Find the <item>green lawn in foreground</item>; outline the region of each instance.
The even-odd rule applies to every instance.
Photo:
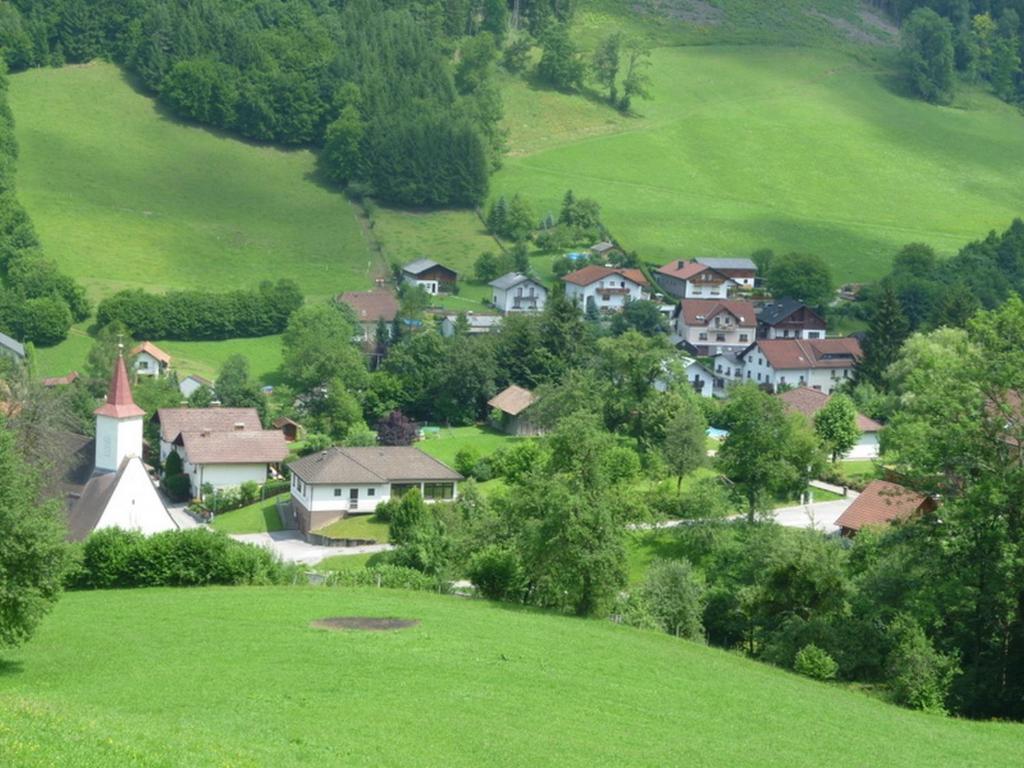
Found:
[[[278,531],[283,529],[276,507],[277,495],[245,507],[215,516],[210,527],[223,532],[231,534],[254,533]]]
[[[343,518],[320,529],[316,532],[329,537],[343,539],[343,538],[374,540],[379,543],[386,543],[390,541],[389,530],[389,524],[377,519],[376,515],[360,514]]]
[[[488,427],[480,426],[471,426],[467,427],[442,428],[439,433],[429,436],[415,444],[416,447],[450,466],[454,466],[455,455],[461,450],[466,449],[475,451],[479,458],[485,457],[500,449],[506,448],[526,438],[513,437]]]
[[[31,216],[47,255],[87,287],[94,299],[126,287],[163,291],[176,288],[223,290],[256,285],[261,279],[293,278],[310,297],[327,297],[343,290],[367,288],[373,283],[369,250],[351,206],[343,196],[314,182],[315,156],[307,150],[287,150],[248,143],[170,118],[153,100],[133,89],[116,66],[99,62],[84,66],[35,69],[10,77],[10,98],[20,150],[17,174],[18,195]]]
[[[995,228],[1002,229],[1024,210],[1024,165],[1010,160],[1024,155],[1024,117],[1014,108],[976,90],[965,88],[954,107],[939,107],[898,96],[885,85],[890,73],[849,54],[813,48],[691,46],[656,49],[652,58],[653,100],[636,104],[640,116],[622,120],[611,110],[596,110],[583,97],[543,94],[544,108],[525,121],[507,108],[505,121],[512,153],[492,181],[492,196],[524,193],[538,214],[557,209],[566,188],[600,202],[605,223],[627,249],[638,251],[643,260],[660,263],[679,257],[745,255],[761,247],[819,253],[832,264],[837,281],[870,279],[885,272],[893,253],[907,242],[924,241],[946,255]],[[533,100],[527,85],[513,83],[507,88],[512,105]]]
[[[1016,768],[1024,762],[1024,729],[1021,725],[959,721],[899,709],[858,693],[815,682],[715,649],[606,622],[552,616],[474,600],[392,590],[284,587],[266,588],[155,589],[66,594],[29,645],[5,653],[0,680],[0,754],[11,768],[143,766],[440,766],[659,766],[840,768],[882,765],[904,768]],[[331,632],[310,628],[310,621],[332,615],[419,618],[420,626],[398,632]]]

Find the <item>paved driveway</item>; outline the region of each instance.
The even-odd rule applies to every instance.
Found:
[[[836,519],[847,509],[852,502],[852,497],[839,500],[779,508],[774,511],[774,518],[777,523],[787,527],[812,528],[829,533],[837,532],[838,528],[835,524]]]
[[[308,544],[297,531],[281,531],[269,533],[235,534],[230,538],[246,543],[255,544],[271,550],[285,561],[309,565],[315,565],[325,558],[338,555],[353,555],[382,552],[392,548],[391,544],[382,544],[352,547],[330,547]]]

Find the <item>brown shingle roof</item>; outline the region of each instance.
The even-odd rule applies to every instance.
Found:
[[[148,341],[143,341],[133,349],[131,353],[133,356],[145,352],[159,361],[165,364],[169,364],[171,359],[170,355],[155,345]]]
[[[707,271],[713,272],[724,281],[731,279],[727,274],[711,266],[695,261],[675,260],[655,270],[657,273],[683,280],[688,280],[695,276]]]
[[[804,414],[808,419],[813,419],[816,413],[825,406],[832,396],[808,387],[798,387],[778,395],[788,409]],[[857,429],[863,433],[868,433],[881,431],[882,425],[858,412],[856,416]]]
[[[399,311],[399,304],[394,295],[388,291],[378,290],[363,292],[346,292],[339,295],[336,299],[352,308],[358,321],[365,323],[373,323],[383,320],[389,322],[394,320]]]
[[[123,357],[119,355],[116,360],[105,403],[94,411],[94,415],[100,415],[115,418],[127,418],[144,415],[145,411],[135,404],[133,400]]]
[[[463,477],[443,463],[414,447],[394,446],[373,447],[332,447],[326,451],[301,458],[289,464],[290,470],[305,482],[329,484],[379,483],[391,481],[459,481]]]
[[[243,429],[234,431],[181,432],[175,443],[182,445],[188,461],[194,465],[209,464],[248,464],[275,463],[285,460],[289,451],[283,433],[277,430],[260,430],[252,431]]]
[[[868,525],[879,525],[895,521],[904,521],[921,511],[927,511],[934,508],[934,502],[928,497],[891,482],[879,480],[874,480],[868,485],[834,523],[842,529],[857,531]]]
[[[787,339],[759,340],[755,346],[761,350],[769,365],[776,370],[828,368],[850,368],[862,357],[861,348],[857,339],[850,337],[826,339]],[[749,355],[754,347],[743,354]]]
[[[685,299],[680,302],[680,309],[685,325],[690,327],[707,326],[715,316],[725,311],[736,317],[738,325],[742,327],[756,327],[756,312],[752,302],[743,300],[693,299]]]
[[[234,430],[237,424],[241,424],[245,430],[253,432],[261,430],[261,425],[256,408],[214,408],[170,408],[158,409],[156,419],[160,425],[160,434],[162,441],[173,442],[181,432],[199,432],[203,431],[224,432]]]
[[[488,406],[499,410],[509,415],[514,416],[518,415],[535,402],[535,397],[531,391],[516,385],[511,385],[488,401]]]
[[[649,285],[641,270],[630,268],[614,268],[595,265],[589,265],[578,270],[565,275],[562,279],[580,286],[586,286],[611,275],[619,275],[641,286],[648,287]]]
[[[67,385],[71,384],[79,378],[80,374],[76,371],[72,371],[63,376],[57,377],[47,377],[42,380],[42,385],[46,387],[53,387]]]

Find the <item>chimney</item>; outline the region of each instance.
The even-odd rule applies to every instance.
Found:
[[[200,431],[200,436],[204,438],[209,436],[211,431],[207,428],[205,428]]]
[[[679,259],[677,263],[677,269],[681,269],[683,268],[685,263],[684,260]]]
[[[245,427],[245,426],[244,422],[235,422],[234,425],[234,431],[244,431]]]

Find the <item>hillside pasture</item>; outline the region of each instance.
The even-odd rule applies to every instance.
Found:
[[[898,709],[857,692],[815,682],[724,652],[656,633],[472,600],[391,590],[285,587],[263,588],[154,589],[66,594],[30,644],[4,654],[0,675],[0,754],[10,768],[120,766],[498,766],[694,765],[737,768],[891,765],[906,768],[1019,766],[1024,759],[1024,734],[1020,725],[960,721]],[[420,620],[419,626],[394,632],[324,631],[309,626],[315,620],[346,615]]]

